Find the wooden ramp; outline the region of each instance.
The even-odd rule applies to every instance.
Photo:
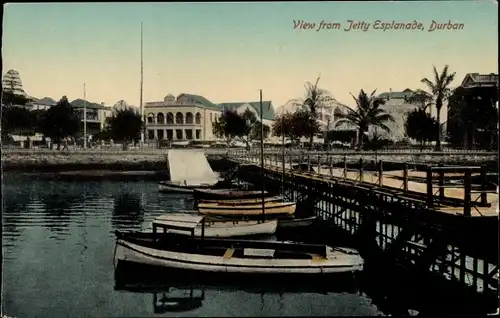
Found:
[[[214,184],[218,182],[217,176],[210,166],[203,150],[193,150],[191,149],[187,150],[181,149],[170,149],[167,156],[170,175],[170,181],[184,183],[184,180],[187,185]]]

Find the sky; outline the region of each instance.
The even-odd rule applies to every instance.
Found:
[[[138,106],[140,99],[141,22],[143,22],[143,102],[160,101],[168,94],[192,93],[204,96],[214,103],[259,101],[259,89],[263,90],[263,99],[272,101],[275,109],[289,100],[305,96],[305,82],[315,82],[320,75],[319,86],[329,91],[332,97],[349,106],[355,103],[350,93],[357,94],[361,89],[380,92],[424,88],[420,79],[433,76],[433,64],[440,70],[446,63],[457,76],[452,86],[458,86],[467,73],[498,73],[498,10],[496,1],[472,1],[324,2],[171,3],[27,3],[4,5],[2,48],[3,74],[11,68],[19,71],[23,86],[28,95],[40,98],[48,96],[57,100],[65,94],[70,99],[83,98],[85,82],[87,100],[112,105],[121,99]],[[398,30],[382,30],[373,28],[376,20],[387,22],[421,23],[422,29]],[[440,23],[463,23],[462,30],[429,30],[433,21]],[[350,24],[349,20],[371,24],[367,30],[347,30]],[[312,29],[293,28],[300,21],[316,24]],[[337,22],[340,29],[326,29],[327,21],[333,27]]]

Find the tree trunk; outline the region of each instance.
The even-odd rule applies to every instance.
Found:
[[[438,133],[437,131],[436,141],[436,145],[435,150],[437,151],[441,151],[441,137],[440,114],[441,106],[440,104],[437,108],[436,106],[437,113],[437,117],[436,115],[438,126],[437,124]]]
[[[312,151],[313,147],[314,133],[310,135],[309,138],[309,150]]]
[[[360,128],[358,131],[358,146],[359,150],[362,150],[363,148],[363,144],[364,140],[363,140],[364,138],[363,129]]]
[[[57,142],[57,149],[58,151],[62,148],[60,148],[61,143],[59,142]]]

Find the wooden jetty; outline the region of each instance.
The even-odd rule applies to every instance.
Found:
[[[335,162],[332,156],[318,157],[313,166],[311,156],[288,155],[283,158],[281,154],[264,155],[264,170],[259,166],[260,154],[238,150],[228,152],[227,156],[228,164],[242,164],[238,172],[240,179],[257,184],[264,182],[269,193],[280,193],[288,200],[308,201],[317,216],[348,235],[352,235],[365,245],[375,244],[386,259],[394,259],[419,272],[429,272],[440,275],[458,283],[467,290],[471,290],[490,299],[498,299],[498,280],[494,278],[498,271],[498,194],[488,184],[486,167],[436,166],[413,163],[400,164],[404,168],[399,171],[384,171],[384,161],[365,163],[360,158],[358,168],[348,168],[345,158]],[[305,163],[307,171],[300,171],[295,168]],[[450,177],[455,178],[453,182],[448,181]],[[369,164],[371,169],[365,169]]]

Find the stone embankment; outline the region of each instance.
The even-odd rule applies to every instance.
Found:
[[[20,149],[3,149],[1,157],[3,171],[10,171],[14,170],[27,172],[38,171],[44,172],[88,170],[133,171],[167,171],[166,159],[168,150],[132,150],[126,151],[116,150],[112,151],[92,150],[68,150],[63,151],[39,149],[24,150]],[[294,162],[298,162],[299,158],[305,163],[309,160],[311,164],[317,164],[319,159],[322,164],[327,164],[331,159],[335,165],[341,164],[345,157],[349,165],[356,164],[361,157],[365,163],[381,160],[385,162],[396,162],[412,164],[436,164],[441,163],[447,165],[480,165],[497,166],[498,154],[493,152],[428,152],[424,153],[390,152],[318,152],[286,151],[287,162],[291,155]],[[205,152],[210,161],[215,161],[229,153],[226,149],[197,149]],[[229,150],[232,157],[253,157],[256,162],[260,162],[260,156],[253,152],[247,153],[241,150]],[[274,149],[265,150],[266,160],[281,160],[281,151]]]

